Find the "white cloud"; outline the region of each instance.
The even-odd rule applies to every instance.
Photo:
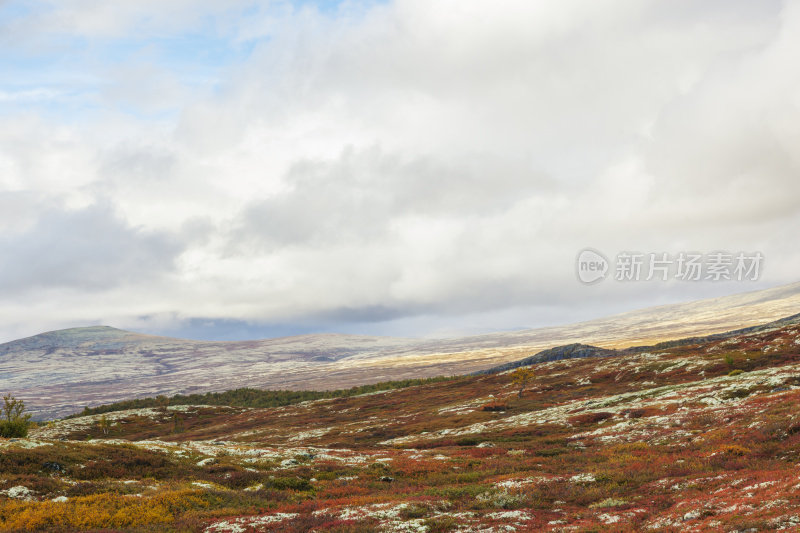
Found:
[[[41,37],[53,34],[60,36],[90,38],[117,39],[131,35],[160,38],[168,38],[178,32],[205,26],[215,27],[214,21],[226,22],[228,16],[241,15],[241,10],[253,2],[234,0],[140,0],[136,2],[112,3],[99,0],[34,0],[25,9],[26,14],[7,26],[14,36],[28,42],[35,42]]]
[[[59,92],[46,88],[34,88],[34,89],[11,91],[0,91],[0,103],[4,104],[11,103],[19,103],[52,100],[59,96]]]
[[[17,48],[48,55],[54,42],[65,37],[85,39],[98,58],[123,40],[138,52],[88,62],[83,77],[102,79],[78,115],[22,105],[33,98],[0,86],[0,104],[15,106],[0,126],[0,184],[14,215],[0,215],[7,250],[30,256],[38,243],[61,242],[68,230],[83,251],[93,242],[94,264],[109,264],[101,282],[87,289],[79,256],[61,248],[43,268],[8,273],[2,283],[14,283],[15,297],[0,300],[0,316],[13,317],[6,331],[34,331],[75,321],[69,312],[42,315],[37,304],[19,311],[20,296],[37,302],[56,297],[64,310],[81,300],[86,320],[113,320],[120,325],[173,324],[195,317],[361,328],[360,323],[384,319],[422,334],[470,315],[489,328],[599,315],[633,306],[735,290],[736,286],[612,285],[590,290],[576,283],[572,263],[578,250],[589,245],[607,251],[762,250],[769,260],[764,283],[791,282],[797,265],[792,230],[798,220],[798,76],[793,66],[800,9],[777,2],[507,2],[495,6],[484,2],[407,0],[363,6],[350,3],[330,12],[278,2],[271,6],[174,0],[121,5],[83,1],[44,3],[13,27],[26,35]],[[254,48],[217,68],[210,84],[194,84],[181,69],[205,61],[186,52],[166,56],[170,45],[195,31],[238,50],[249,42]],[[142,277],[131,275],[140,261]]]

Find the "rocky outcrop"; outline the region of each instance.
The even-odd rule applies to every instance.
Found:
[[[474,375],[487,374],[492,374],[514,369],[539,363],[565,359],[614,356],[620,353],[616,350],[611,350],[584,344],[576,343],[545,350],[521,360],[504,364],[485,370],[474,373]]]

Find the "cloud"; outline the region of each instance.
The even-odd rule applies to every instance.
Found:
[[[419,155],[412,159],[394,154],[386,154],[378,147],[357,150],[349,147],[335,160],[302,160],[293,164],[286,174],[285,191],[247,206],[232,239],[238,245],[253,242],[269,245],[327,245],[341,241],[346,242],[354,239],[364,241],[386,238],[399,217],[429,217],[433,219],[470,216],[491,217],[530,197],[541,197],[552,193],[553,183],[535,173],[523,162],[477,155],[470,155],[458,161],[437,161],[433,155]]]
[[[413,333],[455,328],[465,319],[471,331],[587,318],[635,307],[734,291],[738,286],[670,284],[607,284],[588,289],[575,282],[573,263],[577,252],[588,245],[604,251],[761,250],[768,258],[763,285],[795,281],[794,228],[800,219],[798,76],[793,66],[800,12],[791,2],[710,1],[506,2],[396,0],[391,2],[345,2],[334,8],[284,2],[136,2],[122,6],[79,0],[44,2],[0,18],[16,80],[0,86],[0,204],[0,241],[7,256],[18,256],[28,268],[4,258],[0,284],[37,303],[29,313],[7,302],[0,313],[38,329],[68,322],[69,316],[40,311],[53,297],[66,309],[81,301],[88,317],[165,330],[196,329],[200,318],[215,324],[265,324],[269,331],[328,329]]]
[[[797,214],[800,209],[800,183],[797,179],[800,168],[800,159],[794,147],[800,138],[800,110],[793,96],[800,88],[800,77],[793,69],[785,69],[792,51],[799,44],[797,34],[800,12],[795,5],[787,5],[782,17],[782,27],[771,42],[734,60],[727,58],[718,62],[710,73],[663,109],[653,127],[652,136],[644,151],[644,167],[656,177],[661,202],[672,204],[661,208],[665,212],[679,207],[694,223],[738,224],[780,219]],[[696,209],[697,198],[714,198],[702,209]]]
[[[175,257],[182,251],[182,245],[169,235],[144,232],[128,226],[106,206],[92,206],[81,210],[48,209],[40,214],[36,221],[21,231],[5,230],[0,238],[0,286],[6,296],[23,294],[43,288],[65,288],[93,293],[111,288],[150,282],[173,273]]]
[[[115,39],[135,34],[150,37],[167,37],[177,32],[207,26],[216,18],[224,20],[228,14],[237,13],[252,2],[238,1],[202,0],[198,1],[182,0],[147,0],[116,5],[97,0],[36,0],[8,17],[13,22],[8,24],[7,29],[14,30],[14,35],[28,42],[42,35],[54,34],[72,37]],[[14,6],[19,2],[8,0],[7,4]]]
[[[10,92],[0,91],[0,103],[14,103],[36,101],[52,100],[60,95],[57,92],[50,89],[42,88],[34,88],[34,89]]]

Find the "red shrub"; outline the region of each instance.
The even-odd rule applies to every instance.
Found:
[[[590,412],[570,417],[568,420],[569,423],[575,425],[588,425],[595,424],[604,420],[612,418],[615,414],[608,412]]]
[[[484,411],[504,411],[508,409],[507,403],[496,402],[498,401],[492,401],[482,405],[481,409]]]

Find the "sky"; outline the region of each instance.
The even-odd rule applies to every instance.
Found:
[[[449,336],[569,323],[649,306],[755,290],[798,281],[800,210],[800,109],[800,3],[794,1],[586,0],[485,2],[476,0],[315,1],[175,0],[112,2],[97,0],[0,0],[0,342],[57,328],[104,324],[137,331],[203,339],[244,339],[321,332],[416,336]],[[614,279],[623,253],[684,254],[762,254],[757,279],[658,279]],[[586,247],[602,253],[611,270],[599,283],[581,283],[575,260]]]

